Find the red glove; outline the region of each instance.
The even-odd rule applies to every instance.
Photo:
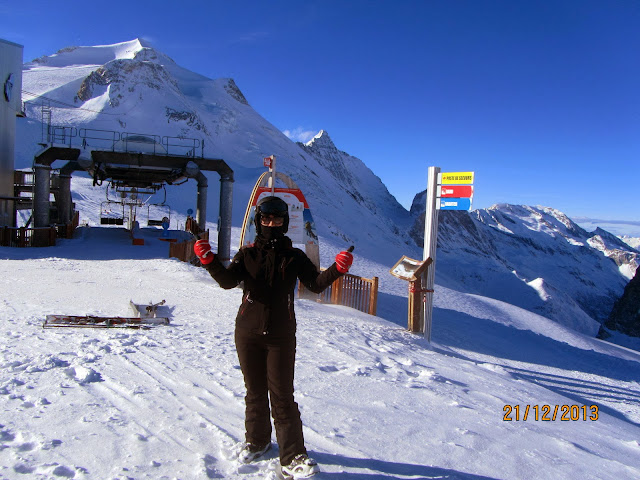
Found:
[[[335,261],[337,268],[340,273],[347,273],[353,261],[353,255],[349,252],[343,251],[335,256]]]
[[[194,252],[199,258],[201,263],[204,265],[208,264],[212,262],[214,258],[214,254],[211,250],[211,247],[208,240],[202,239],[197,241],[194,245]]]

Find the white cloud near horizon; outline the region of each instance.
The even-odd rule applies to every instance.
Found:
[[[306,129],[302,127],[297,127],[292,130],[284,130],[283,133],[290,139],[297,142],[307,143],[309,141],[319,132]]]

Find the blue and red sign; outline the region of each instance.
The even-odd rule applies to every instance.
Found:
[[[442,210],[470,210],[471,206],[471,198],[438,198],[437,201],[436,208]]]
[[[447,186],[443,185],[438,187],[437,197],[445,198],[446,197],[465,198],[469,198],[473,196],[473,185],[465,185]]]
[[[445,210],[470,210],[473,196],[474,189],[473,185],[474,179],[474,172],[453,172],[451,173],[440,173],[438,177],[436,209]]]

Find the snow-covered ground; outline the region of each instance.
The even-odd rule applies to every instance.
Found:
[[[640,353],[584,336],[545,318],[496,300],[436,287],[433,342],[406,332],[406,284],[388,275],[389,266],[356,253],[353,273],[380,277],[379,318],[344,307],[299,300],[296,305],[299,324],[296,389],[304,423],[307,448],[323,467],[321,478],[344,479],[640,479]],[[244,386],[233,343],[233,322],[242,292],[221,290],[204,270],[167,257],[167,243],[159,240],[161,230],[144,229],[145,246],[133,246],[125,229],[81,227],[72,240],[60,240],[55,248],[0,250],[0,479],[154,479],[274,479],[277,449],[266,460],[240,467],[231,458],[235,443],[243,440]],[[41,328],[47,314],[130,316],[129,301],[144,303],[165,300],[172,324],[146,330],[75,328]],[[321,238],[323,267],[343,245],[333,245]],[[240,232],[233,228],[233,246]]]

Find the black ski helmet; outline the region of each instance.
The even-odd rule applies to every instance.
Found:
[[[289,220],[288,205],[284,200],[276,196],[269,196],[261,199],[257,204],[255,218],[256,233],[261,234],[261,218],[262,214],[275,216],[284,218],[283,229],[283,234],[288,231]]]

